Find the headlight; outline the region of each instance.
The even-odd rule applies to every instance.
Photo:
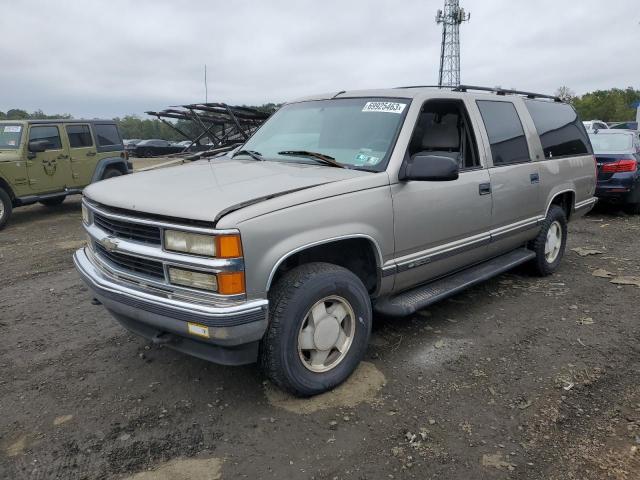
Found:
[[[83,223],[87,225],[89,224],[89,213],[84,203],[81,205],[81,209],[82,219]]]
[[[205,235],[179,231],[170,230],[166,230],[164,234],[165,245],[165,249],[172,251],[212,257],[216,256],[216,246],[215,237],[210,235]]]
[[[181,269],[173,267],[169,267],[169,279],[172,284],[193,288],[212,291],[216,291],[218,287],[216,275],[212,274]]]
[[[165,246],[166,250],[203,256],[223,258],[237,258],[242,257],[242,248],[240,236],[236,234],[215,235],[217,236],[198,234],[174,230],[166,230],[164,234]]]

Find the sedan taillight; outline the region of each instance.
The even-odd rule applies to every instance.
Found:
[[[602,173],[610,173],[631,172],[635,172],[637,169],[637,161],[634,159],[622,159],[617,161],[603,164],[602,169]]]

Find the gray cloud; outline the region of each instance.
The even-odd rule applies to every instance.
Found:
[[[208,64],[209,100],[251,104],[285,100],[316,92],[436,82],[441,31],[434,23],[435,10],[442,7],[442,0],[315,1],[311,0],[235,1],[88,0],[78,1],[25,0],[6,3],[0,16],[3,38],[0,44],[0,111],[16,107],[92,117],[111,117],[163,108],[167,105],[204,100],[203,65]],[[565,84],[580,93],[600,88],[636,86],[640,70],[634,54],[640,38],[636,0],[581,0],[518,2],[511,0],[461,0],[462,5],[472,13],[471,22],[462,26],[462,79],[465,83],[550,92]]]

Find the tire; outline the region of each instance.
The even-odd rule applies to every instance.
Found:
[[[107,169],[104,174],[102,179],[104,180],[120,176],[122,175],[122,172],[114,168],[107,168]]]
[[[564,210],[559,206],[555,205],[551,205],[538,236],[529,244],[529,248],[536,253],[536,257],[532,260],[531,265],[534,273],[540,276],[547,276],[552,274],[558,269],[565,251],[567,238],[567,219]],[[556,241],[550,240],[551,244],[547,245],[547,239],[555,236]]]
[[[61,197],[56,197],[51,199],[41,200],[39,203],[45,206],[49,207],[53,207],[61,205],[64,201],[66,197],[67,196],[59,196]]]
[[[153,157],[154,155],[152,151],[150,150],[145,150],[143,154],[144,157],[149,158]]]
[[[625,212],[632,215],[636,215],[640,214],[640,203],[629,203],[624,206],[624,208]]]
[[[329,263],[310,263],[296,268],[286,273],[269,293],[270,325],[260,345],[259,363],[262,370],[273,383],[296,396],[307,397],[330,390],[345,381],[357,367],[365,354],[370,335],[372,314],[369,294],[360,279],[347,269]],[[301,341],[305,335],[314,349],[305,349]],[[321,321],[317,324],[311,309],[316,310]],[[346,315],[330,316],[340,310]],[[318,324],[323,332],[318,334]],[[336,349],[338,344],[342,345],[342,349]],[[330,352],[327,357],[323,352]]]
[[[4,228],[9,220],[12,214],[12,202],[10,197],[8,193],[4,189],[0,188],[0,231]]]

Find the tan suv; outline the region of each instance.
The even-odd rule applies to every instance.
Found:
[[[49,207],[61,204],[68,195],[80,193],[85,186],[94,182],[128,173],[131,168],[126,159],[121,137],[116,124],[108,120],[0,120],[0,230],[7,224],[13,208],[38,202]]]
[[[407,315],[479,282],[526,262],[538,275],[549,275],[559,268],[567,240],[567,222],[587,212],[595,203],[596,168],[589,137],[573,108],[558,99],[529,93],[462,87],[452,90],[421,87],[330,93],[287,102],[240,148],[227,155],[92,185],[85,190],[83,222],[91,243],[75,253],[75,265],[94,296],[125,327],[155,342],[224,365],[256,362],[277,385],[298,395],[312,395],[335,387],[351,374],[365,354],[374,312],[395,316]]]

